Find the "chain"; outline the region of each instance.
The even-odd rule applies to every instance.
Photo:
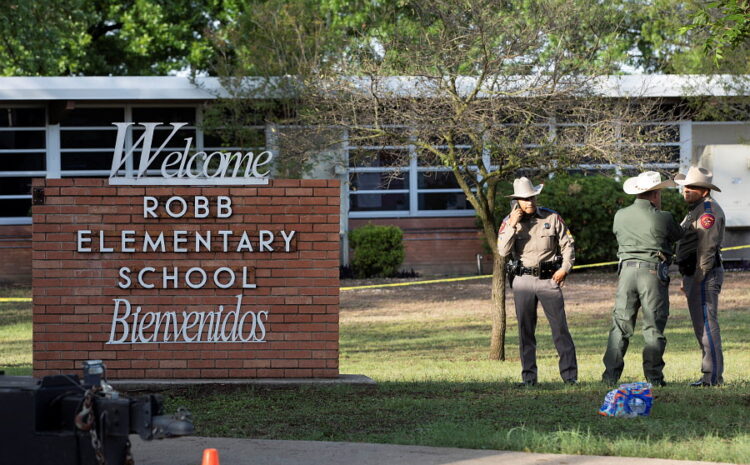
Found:
[[[95,387],[85,391],[82,407],[75,418],[75,424],[78,429],[82,431],[88,431],[92,430],[94,423],[93,400]]]
[[[88,431],[91,439],[91,444],[97,460],[98,465],[106,465],[106,460],[103,451],[102,444],[98,436],[95,421],[95,413],[93,407],[95,394],[102,388],[97,387],[93,387],[85,392],[81,409],[75,418],[75,424],[78,429],[82,431]]]
[[[126,439],[125,460],[124,465],[135,465],[135,462],[131,452],[131,445],[130,441]]]
[[[91,444],[95,454],[98,465],[106,465],[106,460],[103,451],[102,445],[95,428],[92,428],[90,432],[91,440]]]

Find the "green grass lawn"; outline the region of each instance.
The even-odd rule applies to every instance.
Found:
[[[675,289],[667,332],[668,340],[665,375],[670,385],[654,390],[654,407],[650,417],[630,419],[600,417],[596,412],[609,388],[599,383],[610,315],[606,303],[614,294],[606,285],[591,292],[583,277],[566,289],[569,323],[577,348],[581,385],[563,386],[557,371],[557,361],[548,326],[541,312],[537,332],[540,387],[518,390],[513,385],[519,378],[515,319],[508,315],[507,362],[487,361],[489,328],[487,283],[432,286],[421,292],[409,287],[381,293],[374,291],[342,297],[340,372],[369,375],[379,383],[374,387],[309,387],[286,389],[235,387],[205,387],[167,392],[169,411],[185,404],[193,413],[198,435],[279,439],[373,442],[577,454],[612,455],[750,463],[750,292],[747,274],[734,273],[722,293],[721,321],[725,352],[725,386],[718,388],[690,388],[686,384],[698,378],[699,353],[683,300]],[[31,358],[30,305],[0,303],[0,366],[16,373],[29,373]],[[628,351],[622,382],[642,381],[641,360],[642,336],[637,332]]]
[[[31,303],[7,302],[0,301],[0,370],[4,370],[9,375],[30,375],[32,360],[32,332]],[[30,297],[30,291],[21,289],[0,289],[0,298],[17,297]]]

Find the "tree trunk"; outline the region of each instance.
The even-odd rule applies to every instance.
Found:
[[[505,258],[501,257],[497,253],[493,253],[493,263],[492,284],[491,288],[492,296],[492,306],[491,310],[492,320],[492,330],[489,359],[505,361],[506,310],[505,305],[505,276],[504,272]]]

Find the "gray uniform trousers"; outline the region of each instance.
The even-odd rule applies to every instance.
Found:
[[[724,271],[722,267],[716,267],[709,271],[701,282],[696,282],[691,275],[683,277],[683,284],[687,297],[688,307],[696,337],[702,349],[702,359],[701,370],[703,374],[702,381],[708,384],[714,385],[723,383],[723,356],[722,345],[718,320],[718,299],[724,279]]]
[[[568,328],[564,306],[563,294],[558,284],[550,279],[542,279],[529,275],[516,276],[513,282],[513,293],[519,332],[519,344],[522,367],[522,380],[527,381],[537,381],[536,348],[535,332],[537,321],[537,304],[541,303],[550,325],[554,344],[559,356],[559,371],[563,380],[576,380],[578,375],[575,346]]]

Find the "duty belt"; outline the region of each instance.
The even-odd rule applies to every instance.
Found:
[[[647,269],[654,270],[658,268],[658,264],[657,263],[653,263],[641,261],[633,260],[629,260],[624,262],[624,266],[629,267],[643,268]]]
[[[518,268],[518,275],[531,275],[537,277],[540,275],[540,267],[522,267],[524,266]]]

